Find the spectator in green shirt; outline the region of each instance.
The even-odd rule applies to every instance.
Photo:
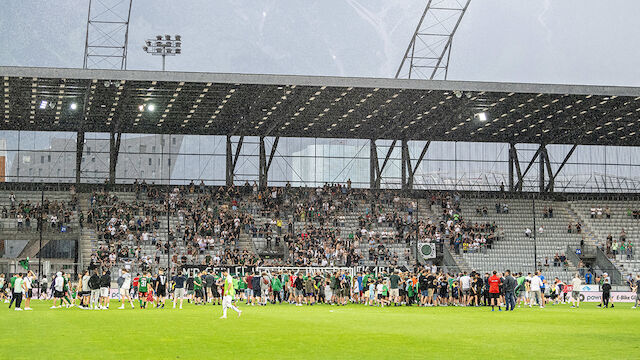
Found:
[[[280,279],[280,273],[272,278],[271,285],[273,292],[273,297],[272,301],[274,304],[277,300],[280,304],[282,301],[282,296],[281,292],[282,290],[282,283]]]

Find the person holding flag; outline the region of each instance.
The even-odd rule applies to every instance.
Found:
[[[235,295],[235,290],[233,286],[233,279],[226,270],[222,273],[224,281],[223,288],[223,301],[222,299],[223,314],[219,319],[227,319],[227,309],[230,308],[238,313],[239,318],[243,312],[233,305],[233,299]]]

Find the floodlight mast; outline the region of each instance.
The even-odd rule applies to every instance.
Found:
[[[156,35],[155,39],[147,39],[143,48],[146,53],[156,56],[162,56],[162,71],[165,71],[166,56],[173,56],[181,54],[181,49],[182,41],[180,35],[175,35],[172,40],[171,35]]]

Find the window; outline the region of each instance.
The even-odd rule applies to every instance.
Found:
[[[26,155],[28,156],[23,156],[23,164],[29,164],[31,161],[31,156]]]
[[[175,145],[176,145],[176,139],[174,136],[172,139],[172,144]]]
[[[169,158],[168,161],[168,166],[171,166],[171,158]]]
[[[94,157],[92,157],[91,160],[92,163],[95,163],[96,158]]]
[[[51,160],[51,155],[48,155],[47,158],[48,158],[47,160],[50,164]]]
[[[148,161],[148,165],[152,165],[152,158],[149,158]]]
[[[87,146],[87,155],[91,155],[91,147]]]
[[[152,146],[152,153],[155,153],[156,151],[156,146]]]
[[[139,148],[140,149],[139,152],[142,153],[146,153],[147,149],[147,147],[148,146],[144,145],[141,144]]]
[[[44,163],[44,158],[46,157],[42,156],[41,157],[41,164]]]

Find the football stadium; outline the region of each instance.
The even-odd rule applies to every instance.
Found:
[[[0,300],[0,359],[191,359],[214,358],[263,359],[531,358],[630,359],[640,358],[640,260],[635,247],[640,239],[640,83],[637,70],[611,65],[602,76],[548,81],[532,63],[518,66],[519,81],[504,81],[489,67],[481,77],[465,76],[464,44],[499,8],[514,14],[515,24],[530,18],[552,39],[565,37],[549,19],[559,22],[568,10],[549,2],[445,0],[414,1],[412,5],[357,1],[259,4],[197,1],[190,5],[165,1],[88,0],[69,5],[12,3],[0,16],[0,29],[14,38],[0,57]],[[351,56],[361,69],[383,61],[363,49],[394,38],[392,73],[353,71],[339,56]],[[48,58],[49,45],[33,45],[44,37],[73,38],[74,49]],[[234,30],[234,22],[249,39],[258,30],[261,51],[247,50]],[[356,28],[374,27],[378,34],[358,45]],[[199,31],[220,39],[218,49],[192,36]],[[308,48],[280,54],[313,32]],[[580,59],[558,57],[558,68],[580,66]],[[318,44],[317,37],[342,34],[346,39]],[[337,70],[325,66],[317,51],[337,52],[327,59]],[[50,26],[59,30],[37,34],[29,29]],[[225,25],[200,20],[210,12]],[[50,12],[75,19],[61,25]],[[592,1],[577,16],[600,9]],[[574,51],[550,46],[549,54]],[[303,9],[311,11],[296,20],[292,15]],[[389,30],[391,18],[404,30]],[[259,30],[246,23],[260,18]],[[85,48],[79,59],[67,54]],[[496,57],[495,67],[510,67]],[[341,40],[354,48],[340,50]],[[623,28],[627,20],[609,26]]]

